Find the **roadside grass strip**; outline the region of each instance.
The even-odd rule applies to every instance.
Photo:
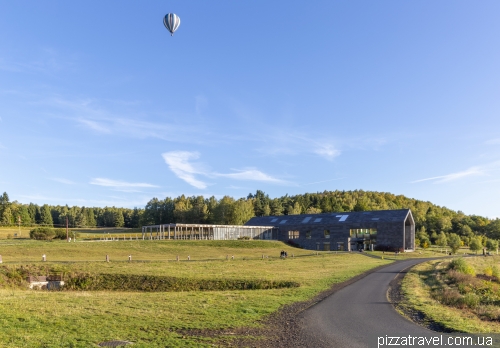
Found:
[[[457,258],[450,260],[435,260],[423,263],[412,268],[402,281],[401,288],[404,299],[399,305],[404,307],[407,313],[416,310],[423,314],[427,323],[436,323],[447,331],[469,333],[500,333],[500,294],[499,267],[500,257],[496,256],[489,257]]]

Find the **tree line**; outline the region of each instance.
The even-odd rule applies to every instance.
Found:
[[[167,197],[163,199],[153,198],[142,208],[97,207],[59,206],[28,204],[22,204],[16,201],[10,202],[6,192],[0,198],[0,226],[17,225],[19,217],[22,225],[65,226],[67,218],[70,227],[139,227],[143,225],[149,225],[169,223],[187,223],[233,225],[242,225],[255,216],[269,216],[376,210],[411,209],[416,224],[417,238],[421,241],[427,238],[430,244],[435,243],[442,231],[448,239],[453,232],[468,246],[473,237],[478,236],[496,240],[500,240],[500,219],[490,219],[476,215],[467,215],[460,211],[456,211],[424,201],[408,198],[402,195],[395,195],[391,193],[359,190],[349,191],[328,191],[273,198],[258,189],[255,194],[249,194],[246,198],[236,199],[228,196],[218,199],[213,196],[208,198],[201,196],[180,196],[176,198]]]

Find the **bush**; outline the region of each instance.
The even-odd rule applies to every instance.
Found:
[[[59,229],[54,229],[55,234],[54,239],[66,240],[66,230],[61,228],[57,228]]]
[[[50,240],[54,238],[56,234],[53,228],[45,227],[39,227],[30,231],[30,237],[31,239],[40,240]]]
[[[467,263],[464,258],[459,258],[451,261],[448,267],[450,269],[452,269],[465,274],[475,275],[475,271],[473,267],[468,264]]]
[[[73,273],[68,275],[65,279],[64,290],[103,291],[135,291],[158,292],[201,291],[215,291],[248,290],[275,289],[300,287],[299,283],[291,281],[267,280],[259,279],[251,280],[219,279],[200,279],[182,278],[163,276],[156,276],[112,274]]]
[[[466,293],[464,297],[463,298],[463,302],[467,307],[471,308],[475,308],[479,305],[480,301],[480,300],[479,296],[473,293]]]
[[[497,278],[500,278],[500,271],[499,269],[495,264],[492,268],[492,275]]]
[[[443,304],[451,306],[461,307],[461,306],[463,302],[462,295],[457,291],[453,289],[442,289],[439,293],[437,297],[439,301]]]
[[[483,271],[485,275],[489,277],[493,276],[493,268],[491,266],[487,266],[484,270],[485,271]]]

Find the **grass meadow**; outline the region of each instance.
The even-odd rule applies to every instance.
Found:
[[[266,241],[122,241],[94,242],[36,241],[15,239],[0,241],[0,253],[4,262],[1,267],[6,271],[21,267],[43,266],[63,272],[86,272],[96,274],[119,274],[182,277],[192,279],[217,279],[291,281],[299,283],[300,287],[262,290],[156,292],[120,291],[62,291],[52,292],[15,287],[4,281],[0,293],[0,347],[91,347],[100,342],[112,340],[125,340],[134,342],[134,347],[210,347],[233,338],[232,329],[262,325],[260,320],[284,305],[309,299],[334,284],[343,281],[372,268],[393,261],[367,257],[359,253],[314,252],[290,247],[280,242]],[[185,330],[214,331],[213,335],[188,335]],[[283,260],[278,256],[283,249],[287,250],[289,257]],[[47,262],[41,263],[42,254],[46,254]],[[111,263],[105,262],[105,255],[109,255]],[[128,263],[128,255],[132,255],[132,262]]]
[[[128,238],[132,236],[133,238],[142,236],[141,228],[131,228],[109,227],[101,228],[69,228],[69,236],[72,237],[72,232],[78,233],[80,239],[91,240],[99,240],[108,237],[117,237],[121,238],[126,237]],[[29,239],[30,231],[36,227],[23,226],[17,227],[13,226],[11,227],[0,227],[0,240],[5,239]],[[64,228],[63,226],[58,228]]]

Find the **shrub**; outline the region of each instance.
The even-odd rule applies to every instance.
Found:
[[[56,234],[55,233],[53,228],[45,227],[39,227],[30,231],[30,237],[31,239],[40,240],[50,240],[54,238]]]
[[[491,266],[487,266],[484,270],[485,271],[483,271],[485,275],[489,277],[493,276],[493,268]]]
[[[64,289],[69,290],[100,291],[108,290],[113,291],[144,291],[148,292],[179,291],[214,291],[247,290],[272,289],[289,288],[300,287],[299,283],[291,281],[267,280],[258,279],[252,280],[216,279],[197,279],[162,276],[122,275],[123,274],[106,274],[74,273],[65,277],[65,284]]]
[[[443,289],[437,296],[439,301],[443,304],[451,306],[461,307],[462,303],[463,302],[462,297],[459,292],[453,289]]]
[[[479,305],[480,301],[480,300],[479,296],[471,292],[468,293],[467,292],[463,298],[463,303],[470,308],[475,308]]]
[[[497,278],[500,278],[500,272],[499,268],[495,265],[493,266],[492,267],[492,275]]]
[[[451,261],[448,267],[450,269],[452,269],[465,274],[475,275],[475,271],[473,267],[468,264],[463,258],[459,258]]]
[[[55,234],[54,239],[66,240],[66,230],[61,228],[57,228],[59,229],[54,229]]]

